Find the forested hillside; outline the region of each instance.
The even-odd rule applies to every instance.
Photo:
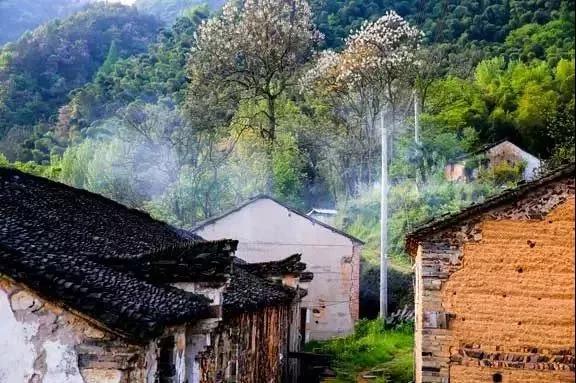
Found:
[[[505,137],[544,160],[549,168],[574,158],[574,0],[398,1],[322,0],[280,2],[276,0],[247,0],[242,8],[231,1],[223,13],[185,0],[139,0],[136,5],[171,23],[163,28],[157,18],[140,13],[136,8],[100,5],[32,31],[0,52],[0,162],[89,189],[150,213],[173,224],[188,227],[263,191],[302,209],[314,207],[338,207],[340,227],[367,241],[364,253],[366,263],[363,294],[367,300],[375,296],[374,273],[379,244],[380,115],[390,133],[390,251],[395,269],[391,276],[392,308],[406,300],[411,282],[403,277],[407,262],[402,238],[409,229],[430,217],[456,210],[516,183],[521,168],[500,169],[498,174],[483,174],[477,182],[465,184],[447,182],[442,174],[445,161]],[[418,102],[420,129],[415,133],[414,102]]]
[[[217,10],[224,4],[225,0],[135,0],[134,5],[141,11],[153,15],[161,19],[167,23],[172,23],[179,17],[183,16],[192,9],[199,6],[205,6],[212,10]]]
[[[574,2],[570,0],[553,0],[549,1],[531,0],[446,0],[435,1],[414,0],[312,0],[311,4],[319,29],[326,34],[326,47],[340,47],[351,30],[358,29],[365,20],[375,20],[388,10],[392,9],[425,32],[427,42],[432,43],[444,42],[457,43],[462,47],[474,42],[503,42],[511,31],[527,24],[544,24],[559,17],[561,13],[574,9]]]
[[[38,26],[52,19],[65,17],[75,12],[93,0],[52,0],[48,1],[34,0],[0,0],[0,39],[0,45],[10,41],[15,41],[25,32],[34,29]]]
[[[22,144],[20,138],[51,130],[47,125],[54,121],[58,115],[60,107],[68,101],[70,92],[91,81],[98,71],[105,71],[118,59],[146,51],[150,43],[155,40],[161,24],[157,19],[151,16],[139,14],[135,9],[117,5],[98,4],[92,6],[66,19],[53,21],[23,36],[16,42],[5,45],[0,51],[0,133],[0,137],[13,137],[11,144]],[[35,151],[39,150],[38,145],[24,143],[23,150],[7,153],[10,158],[25,160],[42,160]]]

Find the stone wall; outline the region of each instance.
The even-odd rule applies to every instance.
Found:
[[[574,382],[574,180],[566,180],[534,191],[521,201],[494,210],[433,235],[420,243],[416,257],[416,343],[415,352],[416,382],[469,383],[494,382],[501,376],[503,382]]]

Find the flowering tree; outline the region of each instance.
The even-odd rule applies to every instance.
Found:
[[[345,113],[360,132],[357,136],[367,158],[363,180],[369,183],[373,181],[370,166],[377,143],[378,130],[375,125],[382,110],[386,108],[389,122],[388,130],[392,134],[398,121],[402,103],[408,100],[419,64],[418,52],[423,34],[417,28],[410,26],[402,17],[390,10],[378,20],[366,23],[356,32],[347,38],[345,47],[342,52],[325,51],[319,54],[315,64],[301,79],[302,89],[312,89],[329,99],[334,110]]]
[[[341,53],[323,52],[320,56],[315,67],[310,70],[303,78],[304,84],[314,84],[325,90],[349,93],[354,94],[362,106],[365,114],[373,114],[386,105],[391,109],[393,117],[405,89],[410,88],[413,75],[413,69],[419,65],[417,53],[423,36],[422,32],[408,23],[394,11],[390,11],[374,22],[365,22],[361,28],[347,38],[345,48]]]
[[[188,71],[192,84],[190,98],[200,99],[204,96],[195,91],[198,85],[209,93],[208,98],[220,100],[234,100],[235,104],[243,100],[248,100],[258,103],[263,102],[265,107],[257,113],[264,115],[268,124],[260,129],[262,136],[274,142],[277,123],[276,101],[292,83],[294,74],[309,57],[312,51],[313,43],[321,37],[313,26],[310,8],[305,0],[250,0],[236,1],[230,0],[224,7],[221,15],[204,22],[199,28],[188,66]]]
[[[364,23],[360,29],[347,38],[344,50],[340,53],[327,52],[321,55],[315,67],[306,74],[303,79],[304,84],[313,84],[330,93],[335,93],[347,96],[352,95],[350,105],[355,105],[353,109],[366,121],[367,137],[370,141],[375,135],[374,124],[379,114],[381,123],[381,148],[382,152],[381,171],[381,233],[380,316],[387,316],[387,263],[388,231],[387,208],[388,196],[388,135],[394,132],[398,116],[398,108],[402,99],[411,92],[414,71],[411,69],[418,65],[417,54],[423,34],[416,28],[411,26],[395,12],[389,11],[377,21]],[[390,124],[386,130],[384,123],[384,108],[388,108]]]

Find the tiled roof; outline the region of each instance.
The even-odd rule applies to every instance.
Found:
[[[283,286],[279,283],[274,283],[252,274],[238,265],[234,265],[230,283],[224,294],[224,310],[225,314],[230,314],[247,311],[255,311],[263,307],[288,304],[294,300],[297,296],[298,290],[289,287]]]
[[[256,263],[241,263],[239,266],[245,270],[255,275],[262,277],[266,277],[281,276],[289,274],[296,274],[298,275],[306,269],[306,264],[301,262],[301,254],[295,254],[279,261],[275,261]]]
[[[91,261],[84,256],[76,254],[39,253],[31,246],[20,246],[18,250],[0,243],[0,273],[7,275],[17,281],[25,284],[43,297],[78,312],[120,334],[138,340],[144,340],[159,335],[165,326],[194,320],[203,317],[208,311],[209,300],[199,295],[184,292],[175,288],[159,287]]]
[[[471,205],[461,211],[436,217],[418,226],[411,232],[407,234],[407,247],[411,247],[411,243],[430,234],[449,227],[469,218],[506,204],[517,200],[533,190],[538,188],[568,177],[574,178],[575,172],[575,163],[569,163],[558,168],[539,178],[529,182],[520,182],[517,187],[507,190],[480,203]]]
[[[224,295],[224,311],[230,313],[255,310],[262,307],[287,304],[293,301],[299,294],[300,298],[306,294],[305,290],[283,286],[280,280],[274,282],[268,277],[281,277],[285,275],[295,275],[299,277],[303,274],[306,274],[307,281],[312,280],[313,274],[309,273],[303,273],[306,268],[306,264],[301,262],[301,254],[296,254],[278,261],[273,261],[258,263],[248,263],[235,257],[230,284]]]
[[[32,288],[45,298],[59,302],[97,321],[113,330],[133,338],[143,339],[157,335],[163,326],[192,320],[204,316],[209,303],[204,297],[161,285],[164,282],[190,281],[225,281],[230,271],[231,255],[238,242],[228,240],[211,242],[203,241],[197,236],[155,220],[145,213],[118,204],[99,195],[10,169],[0,167],[0,272]]]
[[[145,213],[121,205],[99,195],[10,169],[0,168],[0,273],[26,285],[46,299],[62,305],[120,334],[133,339],[143,341],[159,335],[165,326],[193,321],[208,316],[210,301],[202,296],[171,287],[167,284],[182,281],[207,281],[220,283],[230,279],[230,284],[224,295],[224,312],[231,313],[256,310],[265,306],[288,304],[304,291],[280,285],[264,278],[268,276],[301,273],[305,268],[298,254],[280,261],[252,264],[232,265],[232,253],[236,250],[237,240],[205,241],[195,235],[153,219]]]

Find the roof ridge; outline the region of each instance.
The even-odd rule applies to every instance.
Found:
[[[493,142],[483,145],[476,149],[468,153],[462,154],[453,158],[448,160],[448,163],[451,163],[460,161],[474,156],[487,151],[505,142],[508,142],[534,158],[538,158],[519,145],[515,143],[508,138],[504,138]]]
[[[65,188],[76,193],[96,199],[107,204],[145,218],[147,220],[163,224],[168,228],[178,234],[189,234],[188,231],[171,225],[164,221],[152,217],[148,212],[135,208],[129,207],[121,203],[97,193],[81,188],[69,185],[65,183],[22,171],[18,169],[11,167],[0,166],[0,177],[4,174],[11,176],[20,176],[41,182],[56,188]]]
[[[308,215],[269,195],[260,193],[248,199],[232,208],[227,210],[222,213],[207,219],[200,222],[190,230],[195,233],[199,230],[219,220],[228,216],[261,199],[267,199],[272,201],[294,213],[310,221],[347,238],[353,241],[363,245],[365,242],[354,236],[330,225],[314,218]]]
[[[452,222],[467,218],[471,216],[475,213],[486,211],[497,207],[507,202],[514,197],[520,197],[535,188],[543,186],[556,180],[570,175],[574,175],[575,169],[575,163],[571,162],[553,169],[540,177],[528,182],[522,181],[516,187],[506,190],[491,197],[480,203],[473,203],[462,209],[454,213],[447,213],[430,219],[417,226],[410,232],[406,234],[406,243],[410,242],[429,232],[439,230],[450,226]]]

